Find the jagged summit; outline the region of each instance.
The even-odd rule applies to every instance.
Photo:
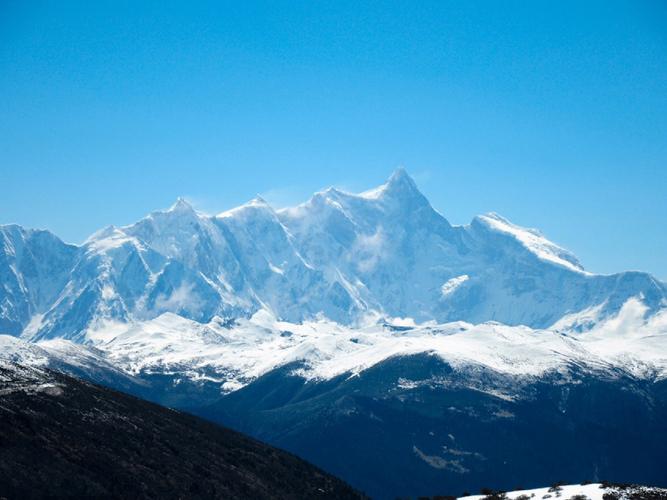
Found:
[[[379,199],[387,197],[398,199],[417,199],[427,201],[419,190],[415,182],[403,167],[398,167],[385,183],[378,187],[364,192],[360,194],[361,197],[369,199]]]
[[[260,195],[258,193],[253,199],[248,202],[248,204],[257,205],[264,205],[269,206],[268,202]]]
[[[419,190],[416,184],[403,167],[395,170],[385,183],[375,188],[359,193],[351,193],[332,186],[317,192],[307,201],[296,206],[283,208],[277,211],[282,217],[293,220],[305,217],[319,217],[325,212],[338,211],[340,217],[354,217],[353,213],[361,211],[365,213],[364,217],[369,217],[371,212],[386,211],[408,213],[417,208],[430,208],[430,204]],[[441,216],[442,221],[447,221]]]
[[[265,211],[273,213],[274,211],[267,201],[259,195],[257,195],[247,202],[241,205],[228,210],[226,210],[214,216],[219,219],[222,219],[231,217],[236,216],[248,210],[258,210]]]
[[[525,228],[514,224],[504,217],[494,212],[475,217],[472,224],[473,227],[483,227],[488,230],[505,235],[515,240],[538,258],[558,265],[573,271],[588,274],[578,260],[574,254],[550,241],[538,230],[531,228]]]
[[[90,235],[84,243],[84,245],[92,242],[110,237],[119,230],[114,224],[110,224],[99,230]]]
[[[273,209],[269,203],[259,194],[244,204],[236,208],[246,207],[250,207],[263,209],[267,209],[273,212]]]
[[[276,211],[280,213],[294,213],[303,207],[339,201],[351,198],[360,198],[370,200],[389,200],[407,203],[416,201],[420,203],[428,204],[428,201],[419,190],[414,180],[404,167],[399,167],[392,174],[385,183],[375,188],[356,194],[347,192],[332,186],[315,193],[311,199],[304,203],[295,207],[287,207]],[[221,218],[228,217],[247,207],[262,208],[274,212],[273,207],[259,194],[246,203],[219,213],[214,217]],[[190,202],[179,196],[176,201],[165,211],[152,212],[149,217],[155,214],[176,213],[199,214]]]
[[[309,201],[295,208],[276,211],[259,195],[243,205],[212,217],[198,212],[182,197],[169,210],[153,212],[134,224],[120,228],[111,226],[95,234],[82,247],[66,246],[57,239],[27,237],[24,231],[3,229],[0,250],[0,305],[0,328],[17,335],[29,328],[33,338],[86,338],[86,332],[106,322],[133,323],[152,319],[167,312],[204,323],[214,317],[246,317],[265,309],[278,317],[297,322],[320,316],[352,326],[373,317],[411,318],[414,322],[435,321],[497,322],[545,329],[566,317],[594,310],[597,317],[586,325],[617,313],[629,299],[641,296],[650,316],[666,306],[667,286],[640,272],[601,276],[585,272],[574,255],[548,240],[537,231],[520,227],[495,214],[477,217],[468,226],[452,226],[428,202],[404,168],[399,168],[380,187],[355,195],[331,188],[315,194]]]
[[[178,197],[174,204],[166,212],[193,212],[195,211],[193,207],[186,199],[182,197]]]
[[[401,189],[418,190],[415,182],[404,167],[398,167],[392,174],[388,180],[385,184],[386,187],[390,189]]]

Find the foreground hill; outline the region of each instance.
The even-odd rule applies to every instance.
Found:
[[[3,363],[0,367],[0,496],[10,498],[81,497],[150,498],[363,498],[343,482],[323,472],[294,456],[192,416],[165,408],[55,372]]]
[[[326,325],[291,325],[290,330],[235,327],[227,333],[202,326],[197,335],[178,337],[180,322],[117,339],[122,347],[141,346],[138,357],[109,359],[103,351],[62,340],[34,343],[0,335],[0,360],[70,373],[167,406],[196,414],[293,453],[378,499],[479,491],[483,487],[509,489],[518,486],[535,487],[561,481],[607,480],[667,486],[664,470],[667,445],[667,379],[648,365],[628,363],[627,370],[594,357],[591,343],[549,333],[492,325],[439,327],[358,331],[337,330],[327,334]],[[270,369],[273,358],[281,360],[283,341],[294,353],[293,362]],[[393,340],[414,354],[391,356],[382,362]],[[244,383],[241,370],[262,370],[270,371]],[[223,372],[235,351],[237,372]],[[296,361],[300,343],[307,345],[303,361]],[[206,357],[192,358],[192,351],[206,347]],[[265,365],[260,364],[262,352],[271,353]],[[420,354],[424,341],[434,351]],[[219,373],[209,362],[223,363]],[[207,341],[197,348],[197,337]],[[357,360],[363,365],[343,363]]]

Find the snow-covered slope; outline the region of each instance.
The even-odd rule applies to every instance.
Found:
[[[306,379],[330,379],[343,374],[355,375],[392,357],[425,353],[437,356],[459,370],[482,368],[510,376],[536,378],[553,372],[566,373],[571,368],[614,376],[619,373],[652,380],[664,379],[667,375],[667,315],[664,311],[645,320],[646,305],[631,299],[618,315],[583,333],[567,333],[494,323],[473,324],[461,322],[415,326],[399,326],[386,323],[354,328],[327,320],[292,323],[278,320],[263,310],[249,318],[229,322],[216,317],[205,325],[168,312],[150,321],[134,324],[121,331],[116,325],[111,332],[100,330],[89,333],[90,337],[114,364],[136,375],[159,373],[218,384],[222,393],[237,390],[278,367],[299,363],[297,374]]]
[[[574,498],[578,500],[592,500],[615,499],[620,500],[643,499],[656,499],[667,498],[667,489],[635,485],[624,485],[616,486],[608,484],[592,483],[588,484],[562,485],[526,490],[518,490],[505,493],[505,497],[509,500],[518,500],[560,498],[566,500]],[[458,498],[461,500],[485,500],[490,495],[473,495]],[[499,494],[494,498],[500,498]]]
[[[642,273],[626,273],[610,276],[600,276],[585,272],[572,254],[549,241],[535,230],[521,228],[495,214],[477,217],[468,226],[453,226],[430,205],[404,170],[398,170],[382,187],[357,196],[332,189],[316,194],[308,203],[280,211],[281,220],[295,237],[299,250],[307,260],[330,276],[342,275],[368,309],[392,316],[409,317],[419,322],[433,320],[440,322],[461,320],[476,323],[492,320],[512,325],[523,325],[542,328],[550,326],[564,315],[603,304],[602,316],[615,314],[628,298],[642,294],[652,312],[659,309],[666,296],[665,285]]]
[[[66,282],[76,258],[77,248],[64,243],[48,231],[34,230],[27,230],[15,225],[0,226],[0,333],[18,335],[27,327],[32,319],[36,319],[56,301]]]
[[[96,347],[88,347],[62,339],[44,340],[34,344],[9,336],[0,336],[0,359],[59,369],[100,381],[127,378],[127,383],[155,374],[218,386],[221,393],[233,392],[277,368],[298,363],[295,373],[305,379],[324,380],[345,374],[353,376],[394,357],[415,355],[424,353],[438,357],[459,371],[483,369],[513,377],[535,379],[556,372],[564,375],[570,368],[613,377],[622,374],[650,380],[667,379],[667,311],[645,318],[647,307],[639,300],[629,300],[616,317],[598,322],[594,328],[583,333],[533,329],[523,326],[509,326],[493,322],[474,325],[464,322],[405,326],[397,323],[381,323],[354,328],[324,319],[295,323],[280,320],[263,310],[248,319],[227,320],[217,317],[204,324],[172,313],[165,313],[151,320],[129,324],[104,322],[102,327],[88,332],[88,338]]]
[[[261,198],[213,217],[197,212],[181,198],[168,210],[154,212],[131,226],[104,228],[78,247],[64,244],[48,232],[23,230],[17,226],[3,226],[0,231],[0,331],[34,341],[64,337],[80,343],[106,343],[121,333],[154,329],[154,322],[188,325],[184,335],[215,322],[244,324],[259,311],[292,324],[336,323],[342,330],[380,324],[385,320],[440,324],[458,322],[476,325],[491,321],[538,330],[551,329],[560,332],[588,331],[617,316],[629,300],[641,301],[645,320],[658,315],[667,307],[667,285],[639,271],[606,276],[586,272],[574,256],[531,229],[524,229],[495,214],[477,217],[467,226],[453,226],[432,207],[405,171],[399,168],[383,186],[360,194],[350,194],[332,188],[318,193],[302,205],[276,212]]]
[[[97,349],[88,347],[65,340],[59,339],[43,342],[38,345],[7,335],[0,335],[0,365],[5,366],[19,365],[25,367],[32,367],[38,370],[49,369],[76,375],[100,384],[107,385],[137,393],[145,384],[108,360],[105,353]]]

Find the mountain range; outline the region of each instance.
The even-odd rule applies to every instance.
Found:
[[[479,485],[502,488],[599,479],[665,484],[663,450],[667,444],[667,285],[646,273],[633,271],[604,276],[586,271],[573,254],[550,241],[537,230],[520,227],[495,213],[475,217],[469,225],[453,225],[430,204],[404,169],[398,169],[382,186],[356,195],[328,188],[297,207],[275,210],[260,198],[215,216],[201,214],[181,198],[168,210],[154,212],[130,226],[103,228],[80,245],[67,244],[48,231],[26,229],[14,224],[0,227],[0,358],[41,368],[60,370],[231,426],[296,453],[377,498],[479,489]]]
[[[181,198],[167,211],[156,211],[131,226],[103,228],[80,246],[66,244],[48,231],[35,231],[12,225],[0,227],[1,331],[31,340],[65,338],[85,343],[89,333],[111,323],[129,324],[149,320],[168,312],[202,323],[221,318],[249,317],[261,309],[284,321],[297,322],[321,317],[353,327],[380,318],[411,318],[417,323],[463,321],[477,324],[489,321],[547,329],[566,317],[595,309],[597,321],[617,314],[628,299],[639,296],[651,315],[665,307],[667,286],[646,273],[630,272],[602,276],[586,272],[574,255],[544,238],[538,231],[518,227],[495,213],[477,217],[467,226],[453,226],[431,206],[405,171],[399,168],[380,188],[354,195],[331,188],[318,193],[303,205],[276,211],[260,198],[215,216],[200,214]],[[579,316],[566,326],[586,330],[594,324],[593,318]]]

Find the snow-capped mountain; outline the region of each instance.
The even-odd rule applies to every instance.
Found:
[[[299,206],[276,211],[260,198],[214,216],[200,213],[180,198],[169,210],[154,212],[129,227],[105,227],[79,246],[65,244],[50,232],[0,226],[0,335],[0,360],[58,369],[229,425],[304,457],[378,498],[460,491],[480,485],[509,488],[517,484],[536,485],[562,480],[607,479],[662,484],[667,427],[667,285],[640,271],[603,276],[585,271],[576,257],[535,230],[522,228],[495,214],[482,215],[463,227],[451,224],[433,208],[404,170],[398,170],[380,187],[357,195],[327,188]]]
[[[141,394],[146,385],[142,380],[133,376],[121,367],[117,366],[107,359],[106,353],[92,347],[88,347],[61,339],[47,341],[37,344],[24,341],[18,338],[6,335],[0,335],[0,364],[8,365],[12,364],[33,367],[39,370],[48,369],[66,373],[89,380],[98,384],[109,386],[128,392]]]
[[[600,276],[585,272],[574,256],[546,239],[537,231],[518,227],[496,214],[477,217],[468,226],[453,226],[430,205],[404,170],[398,169],[384,186],[355,196],[332,189],[317,194],[306,204],[280,212],[281,221],[295,237],[300,253],[315,267],[323,270],[333,280],[342,275],[341,283],[361,302],[363,309],[395,317],[409,317],[418,322],[431,320],[445,322],[461,320],[476,323],[490,321],[541,328],[548,327],[565,315],[600,305],[604,316],[616,313],[630,297],[642,295],[652,312],[663,306],[667,291],[664,284],[643,273],[623,273],[611,276]]]
[[[135,375],[164,373],[212,384],[222,393],[232,392],[281,366],[305,362],[294,372],[306,380],[328,380],[343,375],[357,375],[371,367],[395,356],[407,356],[425,353],[436,356],[460,371],[473,367],[482,367],[507,376],[541,377],[553,372],[566,372],[574,365],[590,372],[622,373],[648,380],[667,379],[667,313],[663,311],[647,320],[642,319],[647,309],[639,301],[630,300],[613,320],[602,322],[590,331],[579,333],[564,333],[551,330],[538,330],[523,326],[513,327],[496,323],[473,324],[462,322],[405,327],[399,327],[385,323],[353,328],[326,320],[292,323],[278,320],[265,312],[257,313],[250,318],[227,322],[217,319],[204,324],[169,313],[149,321],[138,323],[126,329],[113,328],[93,332],[91,338],[106,354],[109,361]],[[55,341],[45,341],[38,345],[52,346]]]
[[[248,318],[262,309],[281,320],[297,322],[323,318],[353,327],[386,318],[409,318],[418,323],[463,321],[475,324],[490,321],[543,329],[555,325],[584,331],[593,327],[596,321],[615,316],[630,298],[639,298],[651,316],[666,306],[667,286],[645,273],[629,272],[606,276],[586,272],[571,253],[559,247],[534,230],[518,227],[495,213],[477,217],[467,226],[453,226],[431,206],[404,170],[400,169],[381,187],[357,195],[330,189],[315,194],[307,203],[276,212],[260,198],[213,217],[197,212],[181,198],[169,210],[152,213],[135,224],[121,228],[109,227],[94,234],[81,246],[66,245],[47,231],[28,231],[16,226],[1,227],[0,268],[2,279],[0,321],[2,332],[33,340],[63,337],[80,342],[90,342],[90,332],[114,325],[127,327],[169,313],[204,324],[218,318]]]
[[[359,373],[394,356],[432,353],[454,366],[477,366],[512,375],[537,376],[579,365],[593,372],[618,370],[646,379],[667,378],[667,286],[645,273],[629,272],[608,276],[588,273],[571,253],[555,245],[535,230],[518,227],[495,213],[477,217],[467,226],[453,226],[431,206],[405,171],[399,168],[381,187],[355,195],[331,188],[318,193],[301,206],[275,211],[261,198],[215,216],[202,215],[181,198],[168,210],[154,212],[131,226],[102,228],[80,246],[67,245],[46,231],[28,231],[12,225],[1,228],[2,332],[36,343],[53,353],[64,350],[68,340],[94,348],[96,354],[132,376],[161,373],[215,387],[222,393],[232,392],[279,367],[304,362],[298,373],[305,379],[327,380],[345,373]]]
[[[65,244],[50,232],[37,230],[27,230],[15,225],[0,226],[0,332],[15,335],[21,334],[32,319],[39,320],[42,313],[50,309],[63,291],[77,258],[78,249],[74,246]]]

